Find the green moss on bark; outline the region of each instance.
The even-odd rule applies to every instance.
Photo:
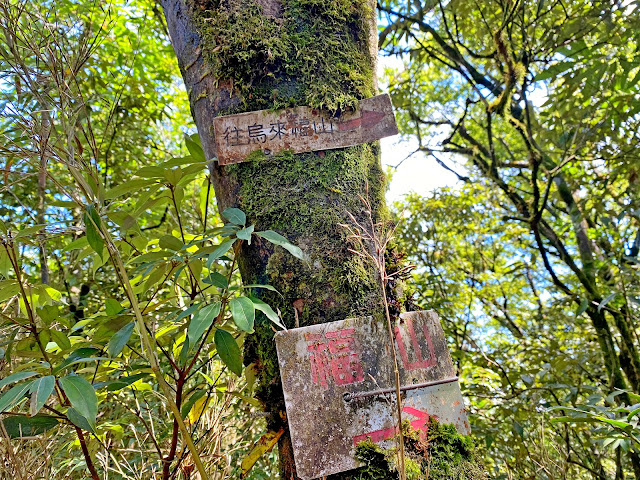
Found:
[[[285,152],[272,158],[254,159],[250,162],[234,165],[228,169],[229,175],[238,177],[238,204],[256,224],[256,230],[273,229],[283,234],[300,246],[308,257],[306,262],[296,259],[283,249],[266,244],[260,247],[273,250],[267,263],[258,269],[259,262],[249,254],[243,257],[240,266],[252,282],[267,282],[277,288],[279,293],[261,292],[263,299],[281,311],[284,322],[288,327],[303,326],[381,312],[379,288],[375,271],[359,257],[349,252],[345,229],[339,226],[348,222],[347,210],[360,218],[365,218],[364,205],[358,197],[369,184],[369,197],[374,211],[381,215],[385,210],[385,178],[379,164],[377,145],[361,145],[344,149],[294,155]],[[266,403],[282,402],[272,330],[265,324],[248,342],[247,359],[258,362],[261,379],[258,395]]]
[[[214,78],[233,82],[233,91],[243,99],[238,110],[276,109],[293,106],[306,105],[334,112],[354,108],[358,100],[374,94],[374,74],[369,53],[367,15],[371,15],[369,3],[364,0],[283,0],[278,6],[270,5],[270,15],[265,15],[265,7],[254,0],[230,0],[226,2],[194,0],[197,8],[201,10],[198,16],[198,26],[203,39],[202,52]]]

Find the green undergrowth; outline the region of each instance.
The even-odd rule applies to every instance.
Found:
[[[441,423],[431,420],[425,439],[420,437],[421,432],[412,429],[407,421],[402,425],[405,438],[405,472],[408,480],[488,480],[479,451],[472,437],[459,434],[454,425]],[[367,439],[356,446],[356,456],[365,466],[351,472],[330,476],[329,480],[390,480],[399,479],[396,449],[386,450]]]
[[[201,48],[210,74],[217,79],[232,82],[233,93],[240,96],[242,100],[240,107],[227,113],[250,110],[271,109],[305,105],[334,112],[353,109],[359,100],[374,94],[373,72],[369,55],[368,16],[373,14],[367,0],[282,0],[279,4],[271,2],[277,12],[265,12],[264,7],[253,0],[230,0],[223,2],[212,0],[191,0],[197,13],[195,17],[202,39]]]

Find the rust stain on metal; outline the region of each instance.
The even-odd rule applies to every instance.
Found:
[[[224,165],[243,162],[247,156],[256,151],[262,151],[269,156],[288,149],[298,153],[346,147],[366,143],[399,133],[389,95],[383,94],[360,101],[359,107],[355,111],[336,116],[308,107],[298,107],[274,112],[266,110],[214,118],[215,140],[219,164]]]
[[[368,438],[384,446],[392,446],[392,437],[396,434],[394,376],[386,325],[369,317],[362,317],[279,332],[275,336],[286,406],[298,475],[304,479],[312,479],[355,468],[359,465],[354,456],[355,444]],[[408,419],[415,429],[426,431],[431,418],[454,424],[461,433],[469,433],[470,429],[455,372],[437,314],[433,311],[402,313],[395,334],[400,369],[403,419]]]

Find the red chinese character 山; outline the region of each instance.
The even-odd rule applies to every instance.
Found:
[[[326,332],[324,336],[320,334],[306,334],[305,339],[311,343],[306,349],[311,353],[310,358],[312,379],[313,383],[327,390],[330,377],[338,385],[346,385],[360,382],[365,380],[360,357],[353,334],[356,329],[350,328],[331,332]]]

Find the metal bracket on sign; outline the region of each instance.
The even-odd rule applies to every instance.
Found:
[[[349,402],[355,399],[386,394],[396,392],[396,387],[381,389],[366,392],[350,393],[345,393],[343,397],[345,402]],[[456,382],[460,379],[457,377],[453,377],[440,380],[409,385],[400,387],[400,391],[406,391],[434,386]]]

